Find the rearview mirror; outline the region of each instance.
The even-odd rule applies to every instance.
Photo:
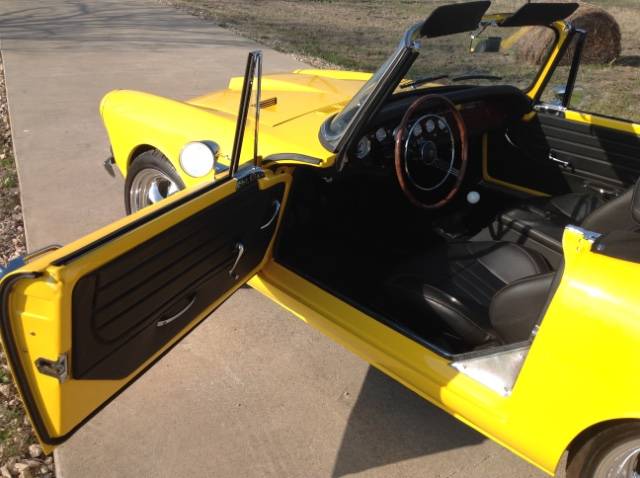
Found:
[[[470,46],[469,51],[472,53],[492,53],[499,52],[501,47],[502,37],[493,36],[485,38],[480,38],[471,34]]]

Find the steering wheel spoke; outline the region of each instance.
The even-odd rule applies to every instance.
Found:
[[[460,188],[466,171],[468,142],[466,127],[460,113],[449,99],[440,95],[427,95],[416,100],[407,110],[399,126],[401,133],[396,136],[395,155],[395,169],[399,184],[404,194],[414,205],[427,209],[439,208],[450,202]],[[436,136],[432,137],[414,135],[414,127],[426,121],[436,121],[439,129]],[[432,109],[433,113],[421,113],[420,117],[415,112],[424,111],[424,106],[430,103],[438,103],[446,108],[443,115],[441,108]],[[433,198],[434,193],[440,193],[441,199],[435,202],[427,202],[426,198]],[[447,179],[451,177],[455,179],[453,186]],[[457,157],[460,167],[453,167]],[[451,119],[456,127],[452,129]]]

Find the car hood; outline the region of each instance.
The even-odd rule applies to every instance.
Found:
[[[370,77],[370,73],[330,70],[297,70],[290,73],[266,75],[262,77],[262,104],[260,125],[275,128],[312,113],[320,114],[326,117],[338,112],[366,81]],[[187,103],[210,110],[219,114],[237,115],[243,82],[243,77],[234,77],[229,82],[227,89],[204,95],[187,101]]]

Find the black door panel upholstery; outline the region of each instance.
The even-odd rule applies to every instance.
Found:
[[[245,250],[235,270],[240,278],[256,268],[263,258],[274,233],[275,221],[268,228],[260,229],[274,213],[274,201],[283,201],[284,185],[280,184],[265,190],[259,190],[257,184],[253,184],[196,214],[80,279],[73,290],[72,331],[73,336],[72,373],[75,379],[118,379],[128,376],[179,332],[184,327],[236,284],[237,280],[228,273],[240,251],[236,244],[241,243]]]
[[[487,171],[491,177],[520,186],[554,195],[570,192],[584,192],[587,185],[601,186],[619,192],[633,184],[640,175],[640,138],[635,134],[594,125],[582,124],[549,113],[539,113],[533,120],[518,122],[510,126],[506,132],[491,135],[488,139],[488,154]],[[553,162],[550,155],[559,160]]]

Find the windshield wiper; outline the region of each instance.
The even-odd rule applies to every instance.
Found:
[[[451,81],[456,82],[461,81],[481,79],[487,80],[498,81],[504,79],[500,76],[492,75],[488,74],[465,74],[457,76],[451,78]]]
[[[445,74],[439,75],[420,78],[400,85],[399,86],[400,89],[415,88],[420,85],[434,81],[442,79],[449,78],[449,75]]]

